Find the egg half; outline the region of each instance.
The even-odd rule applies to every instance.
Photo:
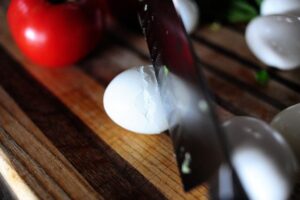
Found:
[[[104,108],[108,116],[118,125],[130,131],[142,134],[158,134],[168,129],[168,125],[162,105],[159,92],[158,86],[153,67],[151,66],[141,66],[126,70],[114,78],[106,88],[103,99]]]

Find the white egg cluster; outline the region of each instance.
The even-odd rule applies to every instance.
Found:
[[[261,13],[263,16],[258,17],[249,23],[246,30],[246,40],[249,47],[256,57],[266,64],[279,69],[286,70],[294,69],[300,66],[300,42],[299,38],[300,32],[300,0],[263,0],[261,7]]]

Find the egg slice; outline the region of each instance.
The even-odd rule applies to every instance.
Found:
[[[300,32],[300,15],[298,16],[294,14],[286,14],[284,15],[274,15],[258,17],[249,23],[246,30],[246,40],[249,47],[256,57],[266,64],[283,70],[287,70],[294,69],[300,66],[300,42],[299,38]]]
[[[153,66],[142,66],[129,69],[123,72],[114,78],[106,88],[103,99],[104,108],[108,116],[117,124],[127,130],[143,134],[157,134],[163,132],[168,128],[168,124],[165,115],[161,102],[156,78],[155,77]]]
[[[298,160],[299,163],[300,161],[300,103],[286,109],[282,111],[274,117],[271,123],[271,126],[280,132],[282,135],[290,145],[294,152]]]

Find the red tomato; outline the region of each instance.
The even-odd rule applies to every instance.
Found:
[[[52,67],[59,67],[72,64],[82,58],[92,50],[98,43],[103,36],[104,32],[104,16],[97,0],[69,0],[61,1],[54,3],[54,0],[12,0],[9,6],[7,17],[8,22],[11,33],[17,44],[24,54],[35,63],[43,66]]]

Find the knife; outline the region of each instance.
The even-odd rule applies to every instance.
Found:
[[[219,121],[212,105],[212,99],[207,88],[201,68],[198,63],[190,42],[181,20],[178,16],[174,6],[171,0],[139,0],[138,13],[141,26],[147,42],[159,87],[161,99],[169,125],[169,131],[172,139],[174,151],[176,155],[177,163],[185,192],[200,184],[205,182],[215,174],[223,160],[229,157],[227,144],[221,129]]]

